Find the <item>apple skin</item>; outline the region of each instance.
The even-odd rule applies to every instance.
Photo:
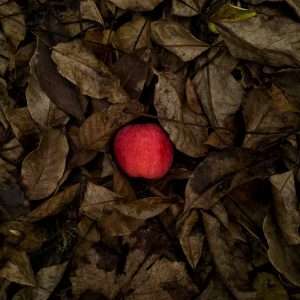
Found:
[[[131,177],[138,177],[148,179],[158,179],[166,175],[172,164],[174,155],[173,146],[168,136],[159,125],[151,123],[145,124],[134,124],[123,127],[117,134],[114,140],[114,154],[117,162],[124,172]]]

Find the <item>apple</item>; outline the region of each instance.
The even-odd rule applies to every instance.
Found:
[[[168,136],[165,132],[159,125],[152,123],[148,123],[146,124],[134,124],[128,125],[119,130],[114,139],[114,152],[115,158],[118,164],[125,173],[131,177],[138,177],[148,179],[158,179],[166,175],[172,164],[174,155],[173,146]]]

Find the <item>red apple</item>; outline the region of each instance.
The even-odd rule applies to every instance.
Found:
[[[115,157],[119,165],[125,173],[132,177],[139,177],[149,179],[157,179],[163,177],[171,167],[173,159],[173,147],[168,136],[161,127],[155,124],[149,123],[147,124],[138,124],[128,125],[122,128],[117,134],[114,141],[114,151]]]

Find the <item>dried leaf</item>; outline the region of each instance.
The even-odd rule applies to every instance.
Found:
[[[80,105],[79,99],[75,90],[73,86],[59,74],[57,70],[55,65],[51,59],[51,54],[49,48],[42,41],[38,39],[37,44],[36,52],[31,61],[31,66],[35,68],[37,76],[40,82],[40,85],[42,89],[50,99],[54,103],[62,110],[80,120],[83,118],[83,111]]]
[[[300,16],[300,5],[299,1],[295,0],[284,0],[294,9],[298,16]]]
[[[97,6],[97,5],[94,0],[83,0],[81,1],[80,2],[80,8],[81,18],[97,22],[101,24],[102,25],[104,25],[104,21],[100,11]]]
[[[63,125],[67,123],[69,119],[67,115],[54,104],[47,95],[41,88],[39,81],[36,75],[33,72],[32,75],[29,79],[28,84],[26,91],[27,106],[33,120],[41,126],[42,128],[53,127],[60,125]]]
[[[130,201],[133,200],[137,200],[135,192],[126,176],[123,175],[117,168],[118,167],[114,167],[113,174],[113,191],[123,197]]]
[[[235,115],[240,107],[244,94],[243,88],[239,82],[235,80],[231,73],[239,62],[231,56],[228,52],[224,52],[219,55],[209,64],[205,67],[199,70],[193,79],[193,82],[205,113],[207,116],[212,127],[216,127],[214,134],[220,141],[216,143],[209,142],[213,145],[221,148],[232,145],[234,140],[235,132],[233,124]],[[218,127],[224,128],[226,130],[218,129]]]
[[[15,183],[16,181],[16,175],[17,173],[16,166],[0,158],[0,188],[6,187],[8,184],[8,187],[11,183]]]
[[[97,264],[84,264],[77,268],[75,272],[71,277],[72,289],[73,295],[77,298],[85,292],[90,291],[102,294],[109,299],[113,299],[115,295],[116,295],[118,291],[118,287],[116,283],[116,276],[115,271],[108,272],[104,270],[97,268]]]
[[[79,189],[79,183],[74,185],[67,188],[63,191],[53,196],[40,205],[36,208],[28,215],[29,221],[35,222],[45,218],[49,216],[51,216],[55,215],[59,213],[68,205],[73,201]]]
[[[52,54],[52,58],[57,65],[59,73],[74,84],[78,86],[82,94],[99,99],[106,98],[113,103],[125,103],[129,100],[124,90],[120,87],[120,82],[111,72],[108,67],[83,45],[80,40],[75,40],[65,43],[60,43],[53,48]]]
[[[194,36],[184,27],[178,23],[173,22],[169,21],[156,21],[151,24],[151,36],[153,41],[175,54],[179,57],[185,62],[192,60],[201,54],[208,49],[208,44],[198,39]]]
[[[113,4],[120,8],[125,10],[127,9],[137,11],[150,11],[154,9],[157,5],[163,1],[164,0],[150,0],[146,1],[142,0],[110,0]]]
[[[22,285],[30,286],[34,286],[37,284],[36,283],[29,259],[26,253],[22,251],[18,251],[10,248],[9,253],[10,251],[10,256],[8,261],[4,264],[0,270],[0,278],[4,278],[12,282],[15,282]]]
[[[172,141],[175,145],[177,149],[192,157],[196,157],[203,156],[207,150],[203,143],[206,141],[208,132],[206,126],[206,121],[203,115],[194,113],[187,107],[183,104],[175,88],[165,75],[166,74],[159,74],[159,80],[156,86],[154,104],[158,114],[159,120],[164,129],[168,132]],[[189,125],[194,124],[196,125]]]
[[[274,204],[277,222],[280,228],[282,233],[288,244],[293,245],[300,244],[300,236],[299,232],[300,224],[300,213],[298,207],[298,199],[296,194],[296,190],[294,176],[294,171],[289,171],[284,173],[280,174],[273,175],[270,180],[273,186]]]
[[[180,243],[186,257],[191,267],[195,269],[201,257],[204,240],[204,236],[199,230],[198,226],[199,217],[197,211],[192,211],[188,217],[185,220],[181,228],[180,227],[179,237]]]
[[[17,49],[20,43],[20,42],[24,40],[26,31],[25,19],[24,15],[21,11],[20,7],[15,1],[11,1],[1,0],[0,3],[0,13],[1,17],[0,21],[4,32],[7,37],[11,43]]]
[[[45,198],[53,193],[57,187],[57,186],[65,171],[66,160],[69,149],[68,143],[66,137],[59,130],[49,129],[42,137],[39,147],[28,155],[24,160],[22,164],[22,181],[26,189],[27,196],[32,200],[37,200]]]
[[[132,217],[133,218],[145,220],[156,216],[160,214],[169,207],[172,203],[169,201],[163,200],[162,198],[158,197],[150,197],[148,198],[147,198],[136,200],[125,202],[118,204],[115,208],[121,213],[126,216]]]
[[[246,251],[248,250],[246,244],[241,245],[241,242],[234,239],[230,234],[221,224],[216,218],[207,213],[202,212],[202,213],[206,234],[210,248],[212,254],[218,271],[228,288],[237,299],[249,299],[255,300],[256,296],[254,291],[252,291],[250,282],[249,273],[251,270],[251,265],[247,258],[248,256]]]
[[[54,290],[59,283],[63,276],[67,266],[67,262],[64,263],[56,265],[54,265],[40,269],[37,273],[36,277],[37,287],[32,290],[32,300],[47,300],[51,295]]]
[[[198,290],[189,277],[183,263],[175,261],[174,262],[170,261],[165,258],[162,258],[151,265],[145,270],[141,269],[139,273],[135,276],[130,284],[130,288],[132,291],[127,297],[128,300],[146,300],[157,299],[172,300],[176,294],[178,299],[190,299],[197,294]]]
[[[32,119],[30,114],[27,108],[25,107],[23,108],[17,108],[10,110],[8,110],[6,114],[9,122],[12,128],[14,134],[18,140],[22,140],[25,136],[33,134],[37,132],[37,128],[36,125]]]
[[[0,75],[3,77],[5,74],[7,70],[9,64],[9,60],[11,55],[11,50],[8,43],[6,38],[2,32],[0,30],[0,55],[1,53],[0,62]]]
[[[300,65],[300,42],[299,44],[300,39],[299,35],[300,25],[291,19],[279,15],[269,16],[265,14],[257,14],[257,16],[249,19],[238,22],[234,22],[222,20],[216,22],[218,32],[220,33],[231,53],[234,57],[257,62],[263,64],[267,64],[275,66],[291,66]]]
[[[297,130],[300,124],[299,118],[297,114],[292,112],[287,111],[283,112],[279,110],[277,104],[280,99],[276,98],[272,98],[268,90],[262,88],[253,90],[249,93],[243,107],[243,112],[247,133],[244,140],[243,146],[249,148],[258,148],[273,143],[293,130]]]
[[[95,220],[100,220],[103,214],[105,209],[112,209],[115,203],[114,202],[123,198],[119,195],[102,186],[96,185],[90,182],[87,184],[87,189],[85,194],[84,199],[81,205],[80,210],[82,213]]]
[[[0,149],[0,153],[1,157],[10,162],[14,162],[14,163],[18,162],[22,155],[24,151],[23,147],[22,146],[19,141],[15,138],[13,138],[2,146]]]
[[[127,54],[129,55],[124,55],[113,65],[112,69],[115,74],[121,79],[122,85],[128,94],[132,99],[139,99],[143,91],[145,83],[148,78],[149,70],[149,66],[137,56],[132,54]]]
[[[144,17],[140,16],[135,18],[131,21],[121,26],[118,30],[114,32],[112,40],[114,47],[123,51],[129,53],[133,52],[139,49],[148,48],[150,45],[150,23]]]
[[[196,16],[196,15],[200,14],[203,7],[206,1],[207,0],[172,0],[172,14],[179,16],[188,17]]]
[[[216,276],[214,276],[212,280],[211,279],[206,289],[204,290],[199,298],[196,299],[200,300],[212,300],[210,299],[219,300],[234,300],[233,297],[226,288],[221,280]]]
[[[263,230],[269,246],[268,252],[268,256],[270,261],[275,268],[281,273],[292,283],[297,286],[300,286],[300,264],[299,245],[295,246],[289,246],[283,238],[275,222],[271,215],[269,215],[264,219]]]
[[[279,280],[273,274],[267,273],[262,272],[257,275],[254,282],[254,286],[257,291],[257,299],[265,300],[278,299],[285,300],[289,300],[289,297],[287,292]]]

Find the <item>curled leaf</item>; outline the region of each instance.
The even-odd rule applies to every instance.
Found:
[[[155,8],[158,4],[162,2],[164,0],[150,0],[146,1],[142,0],[112,0],[110,1],[118,7],[125,10],[127,9],[137,11],[149,11]]]

